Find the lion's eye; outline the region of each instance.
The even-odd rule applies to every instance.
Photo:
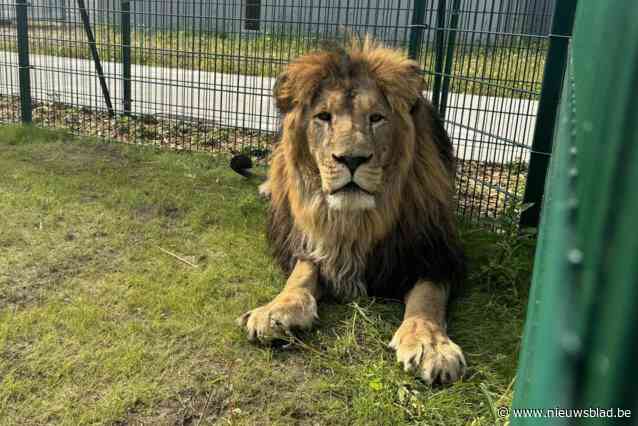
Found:
[[[330,113],[326,112],[322,112],[318,114],[315,117],[322,121],[326,122],[330,122],[332,117]]]
[[[377,113],[370,115],[369,119],[371,123],[377,123],[383,120],[385,118],[380,114]]]

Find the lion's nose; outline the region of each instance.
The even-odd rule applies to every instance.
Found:
[[[352,174],[354,174],[355,170],[362,164],[366,163],[368,161],[372,158],[372,154],[369,156],[338,156],[333,154],[334,160],[345,165],[349,169]]]

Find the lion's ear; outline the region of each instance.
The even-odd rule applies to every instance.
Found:
[[[321,51],[304,55],[300,57],[288,64],[284,71],[278,78],[273,88],[273,94],[277,108],[282,115],[289,113],[294,109],[310,102],[319,88],[322,81],[330,74],[335,74],[335,58],[333,54]]]
[[[393,110],[398,111],[410,111],[425,89],[425,83],[422,72],[415,62],[402,56],[397,52],[387,49],[379,49],[372,58],[367,59],[371,64],[371,68],[375,79],[381,90],[390,104]]]
[[[277,108],[282,115],[285,114],[291,110],[293,106],[294,98],[290,87],[288,74],[284,72],[277,78],[275,83],[273,87],[273,96],[275,100],[275,104]]]

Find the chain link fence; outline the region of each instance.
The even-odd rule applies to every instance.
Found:
[[[270,96],[274,79],[290,59],[317,48],[324,40],[343,40],[346,33],[369,34],[389,45],[404,50],[421,64],[428,87],[427,93],[444,117],[458,156],[457,190],[460,214],[471,220],[497,220],[520,209],[532,152],[548,158],[550,149],[532,149],[536,115],[538,111],[555,0],[311,0],[185,0],[0,0],[0,122],[33,121],[36,125],[67,128],[74,132],[132,143],[150,144],[180,150],[243,153],[265,160],[276,135],[278,117]],[[531,201],[538,203],[540,195],[536,194]]]

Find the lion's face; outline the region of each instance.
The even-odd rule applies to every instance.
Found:
[[[383,190],[385,169],[388,165],[391,157],[393,136],[393,122],[391,108],[373,81],[360,80],[352,83],[349,89],[345,90],[340,86],[326,88],[319,93],[306,112],[306,138],[311,155],[320,174],[321,182],[321,190],[330,208],[336,210],[363,210],[375,208],[377,195]]]
[[[283,181],[273,184],[273,203],[289,202],[298,227],[316,238],[327,226],[332,228],[331,234],[340,238],[353,233],[353,227],[373,221],[371,240],[381,238],[392,229],[401,212],[404,196],[411,197],[410,202],[436,215],[436,210],[425,206],[448,198],[449,179],[440,160],[430,127],[433,121],[431,110],[423,97],[424,81],[418,65],[399,51],[383,48],[366,39],[361,43],[356,42],[347,50],[337,48],[319,51],[302,56],[289,64],[277,80],[273,89],[274,100],[282,118],[281,144],[274,155],[281,156],[283,162],[275,162],[270,177],[281,177]],[[410,180],[421,182],[427,178],[426,185],[411,185]],[[412,166],[415,162],[424,163],[417,170]]]

